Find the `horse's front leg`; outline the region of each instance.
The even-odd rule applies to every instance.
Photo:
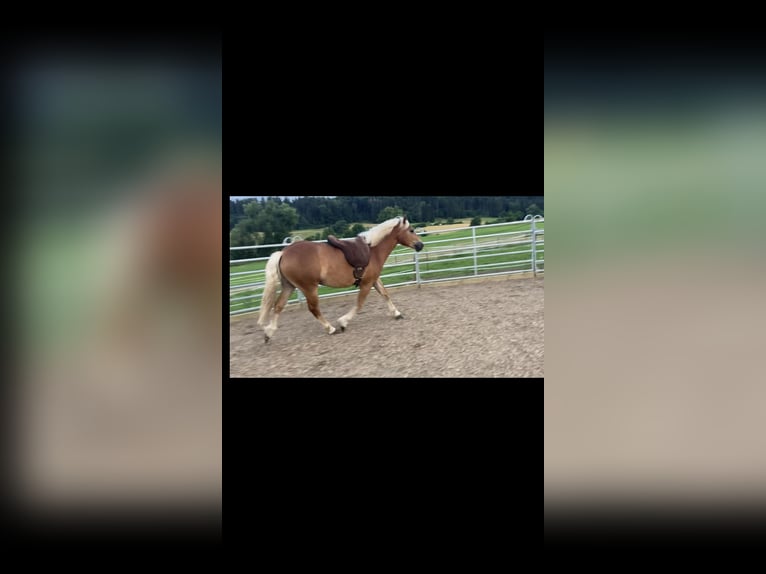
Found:
[[[390,316],[396,319],[403,318],[403,315],[397,310],[392,301],[387,291],[379,278],[375,281],[374,286],[377,292],[385,299],[389,309],[389,316]]]
[[[339,318],[337,323],[340,325],[341,331],[344,331],[350,320],[354,318],[356,314],[362,307],[366,298],[368,295],[372,286],[370,283],[363,283],[360,285],[360,289],[356,303],[349,312]]]

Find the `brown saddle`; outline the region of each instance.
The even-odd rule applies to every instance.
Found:
[[[354,286],[358,287],[363,275],[364,270],[369,263],[370,253],[370,248],[366,241],[361,237],[357,237],[352,240],[338,240],[334,235],[328,235],[327,240],[329,244],[341,250],[347,261],[354,269],[353,273],[356,280]]]

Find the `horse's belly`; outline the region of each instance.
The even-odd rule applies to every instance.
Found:
[[[328,287],[339,288],[347,287],[353,284],[355,280],[353,276],[353,273],[349,265],[348,273],[342,272],[338,272],[337,269],[332,270],[327,268],[322,267],[320,274],[320,284]]]

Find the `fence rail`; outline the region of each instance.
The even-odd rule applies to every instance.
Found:
[[[425,247],[420,253],[400,246],[392,252],[382,270],[381,279],[388,288],[406,285],[418,285],[474,277],[484,277],[532,272],[535,276],[539,273],[544,273],[544,227],[539,227],[545,220],[539,216],[526,220],[513,222],[419,233],[420,237],[446,235],[451,236],[444,239],[423,240]],[[265,280],[265,266],[269,256],[230,260],[230,316],[259,311]],[[326,298],[345,295],[357,291],[355,287],[336,289],[320,286],[319,297]],[[231,247],[230,251],[284,248],[287,244],[270,244],[241,247]],[[287,305],[305,300],[298,289]]]

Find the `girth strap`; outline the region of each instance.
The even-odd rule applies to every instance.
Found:
[[[354,284],[355,287],[359,287],[360,282],[363,276],[364,271],[366,267],[362,267],[360,266],[354,268],[353,274],[356,280]]]

